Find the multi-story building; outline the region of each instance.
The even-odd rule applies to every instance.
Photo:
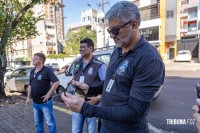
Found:
[[[111,46],[115,45],[115,44],[112,38],[110,38],[110,34],[108,33],[106,29],[109,27],[104,23],[104,17],[105,15],[103,11],[101,9],[98,13],[97,17],[98,17],[99,22],[97,26],[97,48],[99,48]]]
[[[168,0],[128,0],[126,1],[131,1],[135,3],[138,7],[140,11],[141,15],[140,34],[144,36],[149,42],[157,48],[161,55],[163,59],[163,60],[167,60],[172,59],[176,56],[177,49],[177,41],[180,37],[179,32],[180,34],[180,26],[179,21],[180,21],[179,17],[180,1],[174,0],[166,1]],[[106,46],[110,46],[114,44],[113,40],[109,38],[107,31],[105,33],[105,41]],[[98,33],[97,38],[97,44],[102,44],[102,32],[97,32]]]
[[[39,21],[36,25],[39,35],[32,39],[17,42],[13,43],[10,49],[11,52],[7,52],[11,54],[7,58],[11,61],[15,61],[16,64],[20,64],[20,62],[29,60],[28,61],[30,62],[33,55],[38,52],[42,52],[46,55],[51,54],[55,54],[62,53],[63,49],[64,41],[64,33],[63,28],[64,30],[63,13],[63,9],[62,0],[49,0],[44,4],[39,4],[34,6],[32,10],[34,11],[34,16],[36,17],[44,15],[44,19]],[[26,60],[23,59],[25,58]]]
[[[67,28],[70,32],[71,29],[71,31],[75,31],[75,32],[81,28],[84,27],[91,30],[96,30],[98,21],[97,16],[97,11],[91,8],[83,11],[82,10],[82,14],[80,19],[82,20],[79,22],[68,24]]]
[[[181,37],[179,41],[178,40],[178,45],[177,50],[190,50],[193,58],[200,58],[199,53],[199,43],[200,25],[200,15],[199,17],[200,9],[200,0],[181,0],[181,4],[180,21],[180,37]]]
[[[181,39],[180,38],[180,0],[169,0],[171,1],[166,0],[165,3],[165,10],[166,10],[164,14],[162,15],[165,15],[165,34],[165,46],[166,60],[172,60],[176,57],[177,49],[177,40]]]

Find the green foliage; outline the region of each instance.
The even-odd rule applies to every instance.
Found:
[[[67,55],[65,54],[50,54],[46,57],[48,58],[55,59],[61,59],[62,57],[62,59],[67,57]]]
[[[42,17],[35,18],[33,15],[34,14],[31,10],[32,7],[37,4],[46,2],[48,0],[25,0],[25,2],[20,4],[19,0],[7,0],[3,1],[1,0],[0,3],[0,77],[4,77],[4,74],[6,70],[7,62],[6,53],[6,49],[12,42],[26,39],[31,38],[37,35],[36,27],[35,23],[39,21]],[[3,78],[0,78],[0,95],[3,94],[3,86],[4,82]]]
[[[31,61],[31,59],[30,58],[22,57],[20,58],[16,58],[15,61]]]
[[[10,30],[11,33],[9,34],[8,41],[7,45],[15,41],[18,41],[26,39],[32,38],[38,34],[38,32],[36,29],[36,25],[35,25],[38,21],[42,19],[42,16],[38,17],[39,18],[33,17],[34,12],[33,11],[29,9],[24,15],[21,19],[16,21],[17,23],[16,27],[12,27],[14,28]],[[22,8],[23,8],[28,4],[26,3],[20,3],[19,0],[10,0],[10,3],[5,4],[1,3],[0,4],[0,37],[2,37],[3,31],[7,28],[7,24],[6,17],[11,17],[11,23],[13,23],[13,22],[16,18],[19,13],[22,12]],[[8,11],[8,5],[10,8],[10,14]],[[40,0],[36,0],[38,1]]]
[[[78,32],[72,31],[68,31],[67,35],[66,36],[67,39],[65,49],[64,47],[64,52],[68,55],[75,55],[81,53],[79,52],[80,46],[80,40],[87,37],[92,39],[95,45],[95,49],[96,47],[96,41],[97,43],[96,36],[96,31],[94,30],[89,30],[85,28],[81,28]]]

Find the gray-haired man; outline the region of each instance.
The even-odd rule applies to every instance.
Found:
[[[89,87],[85,84],[78,82],[73,82],[78,86],[83,89],[85,93],[90,94],[100,93],[103,88],[102,107],[98,107],[90,105],[77,97],[69,94],[62,94],[62,98],[69,107],[73,111],[79,112],[88,117],[100,117],[102,121],[101,133],[144,133],[149,132],[147,122],[147,115],[149,111],[151,102],[155,93],[163,83],[165,74],[164,65],[159,53],[158,52],[155,47],[148,43],[148,42],[144,37],[139,34],[139,27],[141,19],[139,11],[136,5],[132,2],[125,1],[121,1],[112,6],[106,15],[106,17],[108,20],[108,31],[113,39],[117,47],[114,51],[111,57],[111,60],[108,66],[106,76],[103,87],[101,86],[93,87],[91,86]]]

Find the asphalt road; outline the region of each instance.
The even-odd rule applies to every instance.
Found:
[[[195,86],[197,82],[200,82],[200,72],[198,71],[167,71],[165,80],[164,89],[161,94],[157,100],[153,102],[150,113],[148,118],[150,123],[157,128],[166,130],[167,131],[173,131],[179,133],[196,133],[197,131],[196,126],[195,128],[194,120],[192,116],[193,112],[191,108],[195,104],[196,94],[195,90]]]

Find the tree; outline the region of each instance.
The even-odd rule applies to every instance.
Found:
[[[0,95],[5,93],[4,92],[3,87],[4,82],[3,77],[4,79],[4,74],[7,66],[6,49],[11,43],[17,40],[18,41],[30,38],[33,38],[37,33],[35,24],[40,20],[43,18],[41,17],[33,17],[33,13],[34,14],[32,10],[30,10],[33,6],[37,4],[46,2],[46,0],[23,0],[26,2],[19,2],[19,0],[3,0],[6,2],[1,1],[0,4]]]
[[[80,44],[80,40],[87,37],[92,39],[94,43],[96,49],[96,41],[97,43],[96,35],[96,31],[94,30],[89,30],[85,28],[81,28],[78,32],[72,31],[68,31],[67,35],[66,36],[67,40],[66,41],[66,45],[64,49],[64,52],[68,55],[75,55],[81,53],[79,52]]]

